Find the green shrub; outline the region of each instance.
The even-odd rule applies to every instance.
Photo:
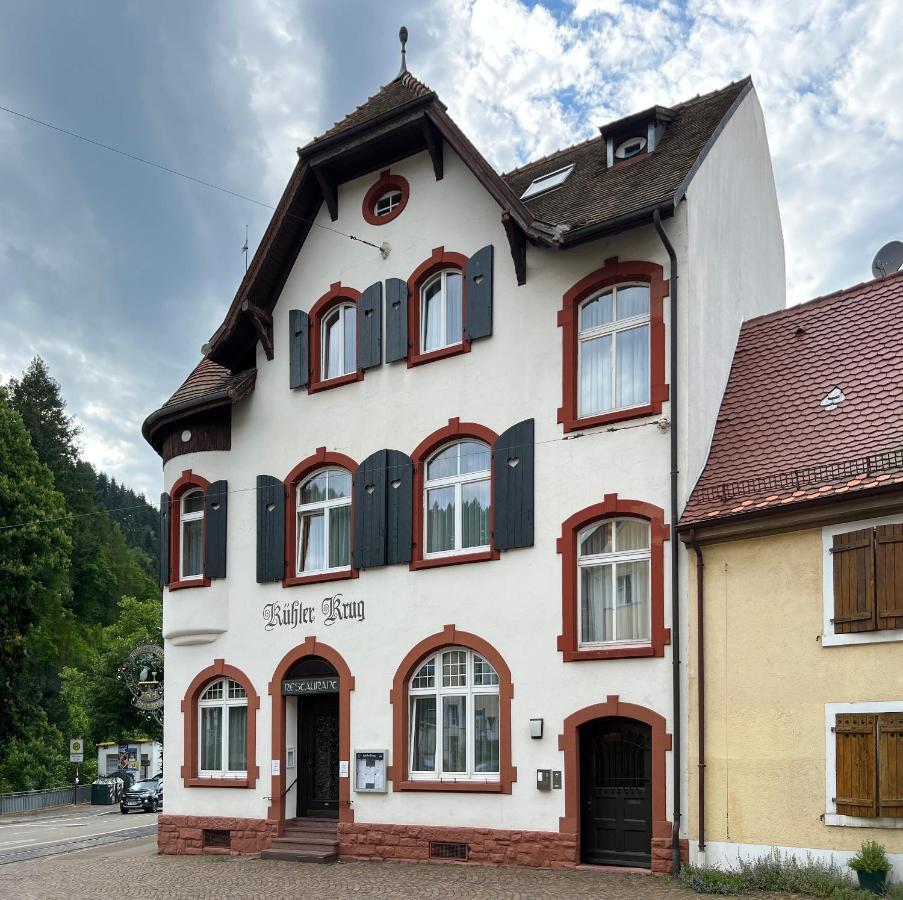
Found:
[[[887,858],[884,846],[875,841],[866,841],[861,846],[860,850],[848,863],[849,867],[857,872],[886,873],[890,871],[892,867]]]

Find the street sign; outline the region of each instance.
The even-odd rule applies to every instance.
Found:
[[[79,738],[70,740],[70,763],[80,763],[84,761],[84,746],[83,739]]]

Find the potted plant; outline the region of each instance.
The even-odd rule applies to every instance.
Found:
[[[883,894],[887,875],[891,868],[883,845],[874,841],[867,841],[862,844],[859,852],[848,863],[849,867],[856,871],[860,888],[870,891],[875,894]]]

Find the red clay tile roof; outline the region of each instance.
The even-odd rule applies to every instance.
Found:
[[[182,384],[160,409],[163,409],[190,400],[198,400],[208,395],[229,387],[232,382],[243,375],[233,376],[228,369],[205,357],[197,365]]]
[[[875,280],[746,322],[742,327],[707,461],[681,519],[682,525],[788,505],[824,496],[841,495],[903,481],[903,272],[886,278]],[[831,412],[820,402],[836,387],[846,398]]]
[[[600,137],[566,148],[502,176],[519,197],[535,178],[572,164],[575,168],[561,187],[524,201],[535,217],[552,224],[565,224],[573,229],[621,216],[671,200],[731,106],[752,82],[747,78],[712,93],[689,100],[674,107],[675,118],[667,127],[659,144],[653,152],[609,169],[607,165],[605,140]]]

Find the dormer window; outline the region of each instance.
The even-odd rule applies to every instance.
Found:
[[[635,136],[622,141],[616,148],[614,154],[616,159],[623,160],[632,158],[640,154],[646,149],[647,143],[646,137],[642,136]]]
[[[402,192],[399,190],[390,190],[378,198],[374,207],[374,215],[379,216],[384,216],[388,215],[396,209],[402,202]]]
[[[522,194],[520,199],[524,200],[558,187],[564,183],[574,169],[574,164],[572,164],[554,171],[534,179]]]

